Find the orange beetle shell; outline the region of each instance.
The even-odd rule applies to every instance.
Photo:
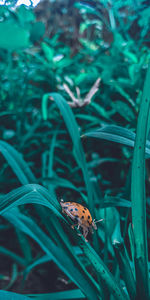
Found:
[[[92,218],[90,213],[88,209],[80,204],[73,202],[62,202],[60,203],[62,207],[64,212],[74,220],[79,218],[81,224],[85,226],[90,227],[92,224]]]
[[[96,225],[92,219],[92,217],[88,209],[80,204],[73,202],[65,202],[61,201],[60,204],[62,207],[62,212],[66,214],[73,220],[78,224],[73,225],[72,226],[73,229],[76,225],[78,225],[78,229],[80,226],[83,230],[83,235],[84,237],[87,242],[86,237],[90,229],[91,233],[92,231],[92,227],[95,229],[97,229]]]

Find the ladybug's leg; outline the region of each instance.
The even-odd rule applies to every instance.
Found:
[[[74,229],[77,225],[78,227],[77,228],[79,231],[80,225],[81,224],[76,223],[78,224],[75,224],[71,225],[72,229]]]
[[[90,232],[93,234],[94,232],[92,227],[89,227]]]
[[[71,225],[72,230],[73,229],[78,225],[79,227],[78,223],[76,224]]]
[[[88,228],[87,227],[83,227],[83,235],[85,239],[86,242],[88,242],[88,240],[86,238],[88,234]]]

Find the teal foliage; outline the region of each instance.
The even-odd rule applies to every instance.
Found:
[[[150,296],[148,248],[150,244],[149,228],[145,219],[150,217],[148,188],[150,172],[148,163],[150,154],[149,130],[150,126],[149,107],[149,70],[148,66],[150,58],[149,42],[149,27],[150,11],[147,1],[140,0],[112,1],[106,0],[84,1],[57,0],[41,2],[37,7],[22,5],[16,8],[14,0],[0,6],[0,131],[1,135],[0,146],[1,157],[0,184],[0,253],[3,259],[1,272],[0,299],[87,299],[134,300],[142,298],[148,300]],[[80,230],[71,228],[72,221],[61,213],[60,198],[66,201],[74,201],[88,207],[94,220],[104,219],[103,223],[97,223],[98,230],[92,235],[88,235],[88,244],[84,239]],[[36,270],[45,277],[50,277],[46,270],[51,264],[57,266],[57,277],[62,279],[62,288],[53,287],[46,292],[27,290],[26,296],[23,288]],[[5,273],[6,257],[11,265],[11,273],[8,278]],[[19,286],[21,293],[17,295],[16,286]],[[14,247],[12,247],[11,238],[13,238]]]

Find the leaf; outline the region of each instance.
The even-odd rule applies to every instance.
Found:
[[[85,297],[83,293],[78,289],[75,289],[66,291],[51,293],[45,294],[29,295],[31,299],[42,300],[65,300],[70,299],[68,300],[76,299],[74,300],[79,299],[85,299]]]
[[[86,186],[88,195],[88,201],[90,210],[92,213],[92,215],[94,215],[93,211],[92,194],[92,187],[89,179],[87,166],[85,158],[85,156],[81,142],[79,133],[79,129],[72,111],[68,104],[62,96],[56,93],[52,93],[48,94],[44,94],[42,101],[42,106],[43,118],[47,120],[47,103],[50,97],[55,101],[57,105],[60,110],[64,120],[69,133],[73,143],[74,151],[74,155],[77,162],[82,171]]]
[[[61,233],[62,246],[60,247],[58,242],[58,246],[54,243],[52,239],[45,234],[30,218],[24,215],[13,210],[13,211],[5,213],[4,217],[16,227],[18,228],[26,234],[30,236],[33,240],[37,242],[46,254],[53,258],[54,261],[61,269],[82,291],[87,296],[92,299],[98,300],[99,288],[95,281],[76,257],[73,252],[73,247],[71,252],[68,255],[67,244],[64,248],[62,243],[66,241],[65,240]],[[58,233],[56,237],[59,242]]]
[[[25,161],[23,159],[20,153],[16,150],[12,146],[5,142],[1,140],[0,141],[0,150],[3,155],[14,172],[22,184],[32,183],[36,182],[36,179]]]
[[[15,264],[13,264],[12,267],[12,272],[9,283],[8,282],[7,287],[6,285],[4,289],[7,290],[11,288],[14,283],[17,279],[18,275],[17,265]]]
[[[48,62],[52,62],[54,55],[54,49],[48,45],[46,43],[42,42],[42,48],[45,56],[48,61]]]
[[[82,137],[92,137],[106,140],[118,143],[123,144],[130,147],[134,147],[135,135],[135,133],[128,129],[120,126],[112,125],[106,125],[99,129],[85,133]],[[146,146],[146,158],[149,158],[150,156],[150,143],[147,139]]]
[[[118,283],[114,278],[104,263],[98,255],[90,245],[91,244],[86,243],[86,246],[84,243],[81,247],[86,256],[88,257],[95,270],[96,270],[98,275],[100,276],[101,284],[111,293],[112,293],[115,298],[115,300],[127,300],[128,298]]]
[[[78,188],[74,187],[76,186],[74,185],[68,180],[64,178],[59,177],[55,175],[56,176],[45,178],[43,178],[43,182],[47,184],[49,184],[55,187],[59,187],[68,188],[75,190],[78,192],[80,192]]]
[[[30,184],[23,186],[12,191],[3,197],[1,198],[0,207],[0,214],[4,214],[8,209],[11,209],[20,205],[32,203],[37,204],[43,205],[50,209],[52,212],[61,218],[63,218],[62,216],[56,208],[57,206],[58,210],[60,207],[57,201],[54,197],[51,197],[49,192],[43,187],[39,185],[35,184]]]
[[[29,300],[30,298],[26,296],[19,294],[18,294],[11,292],[4,291],[0,290],[0,299],[3,300]]]
[[[33,43],[39,41],[37,40],[41,39],[45,32],[45,26],[43,22],[37,22],[33,24],[30,31],[30,38]]]
[[[32,269],[40,265],[41,264],[48,262],[52,260],[52,256],[51,258],[50,255],[45,255],[35,260],[34,262],[27,266],[27,267],[24,271],[24,279],[26,278],[29,273],[30,273]]]
[[[6,21],[0,22],[0,48],[5,49],[9,51],[13,51],[21,48],[25,48],[29,47],[29,32],[17,24],[17,23],[8,20]]]
[[[122,101],[114,101],[116,102],[112,102],[112,106],[115,110],[118,113],[127,120],[131,122],[132,121],[135,119],[135,115],[134,115],[133,111],[128,104]]]
[[[146,214],[146,206],[145,183],[145,149],[146,143],[147,127],[150,110],[150,93],[149,89],[150,83],[150,65],[149,65],[144,85],[144,89],[139,113],[137,126],[137,130],[134,149],[132,166],[131,187],[132,214],[133,233],[135,242],[135,255],[134,259],[136,275],[137,287],[136,293],[136,297],[140,299],[150,299],[150,287],[148,267],[148,258],[147,237]]]
[[[111,242],[114,243],[114,241],[122,242],[121,232],[120,227],[120,217],[118,212],[116,208],[112,207],[109,207],[105,209],[100,209],[99,215],[100,213],[100,218],[103,218],[104,220],[104,226],[106,230],[107,234],[110,238]]]
[[[18,178],[21,183],[24,184],[35,182],[36,182],[36,179],[25,161],[23,159],[20,153],[14,149],[15,148],[5,142],[0,140],[0,151],[5,158],[12,169]],[[27,263],[31,260],[32,257],[31,252],[31,248],[27,239],[22,233],[19,233],[16,231],[18,237],[19,243]],[[6,206],[8,204],[7,201],[5,202]]]
[[[21,5],[17,7],[17,16],[22,26],[22,24],[28,24],[35,21],[35,16],[33,10],[28,8],[28,7],[24,5]]]
[[[22,266],[25,266],[26,264],[25,259],[24,259],[17,254],[9,250],[2,246],[0,246],[0,253],[6,256],[7,256],[15,261]]]
[[[77,2],[73,5],[78,9],[79,9],[81,13],[86,14],[84,13],[88,14],[89,12],[89,14],[98,15],[99,17],[99,15],[96,9],[89,5]]]
[[[106,196],[104,199],[104,200],[101,206],[102,208],[107,207],[117,207],[115,206],[130,208],[131,206],[131,202],[125,199],[118,197],[110,197]]]
[[[116,254],[117,260],[119,264],[121,273],[127,288],[127,290],[129,294],[131,300],[133,300],[135,299],[136,291],[136,287],[135,280],[133,274],[133,272],[131,268],[130,261],[128,256],[127,251],[125,247],[123,242],[121,243],[114,241],[113,246]]]

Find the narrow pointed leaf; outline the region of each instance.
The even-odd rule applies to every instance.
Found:
[[[145,149],[146,141],[147,127],[148,119],[150,111],[150,92],[149,88],[150,84],[150,65],[149,65],[144,86],[144,88],[138,119],[136,137],[134,150],[133,157],[132,169],[131,188],[132,212],[132,217],[133,231],[135,243],[135,266],[137,285],[137,295],[136,295],[139,299],[143,299],[147,300],[150,299],[150,288],[148,268],[148,257],[147,238],[146,215],[146,206],[145,183]]]

